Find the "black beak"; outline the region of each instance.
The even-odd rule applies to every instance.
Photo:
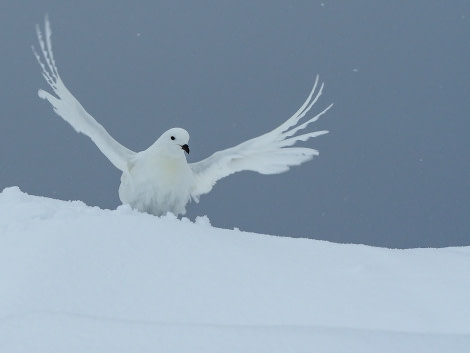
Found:
[[[190,153],[190,150],[188,145],[186,144],[185,144],[180,147],[188,154]]]

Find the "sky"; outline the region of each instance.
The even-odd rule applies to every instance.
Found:
[[[401,248],[470,245],[470,161],[468,151],[470,72],[470,4],[466,1],[441,2],[311,1],[171,1],[140,2],[40,1],[3,1],[0,5],[0,42],[3,48],[0,72],[0,189],[14,185],[31,194],[66,200],[81,200],[89,205],[114,209],[120,204],[118,193],[120,174],[86,136],[80,135],[53,113],[49,105],[37,98],[37,88],[47,88],[30,48],[36,41],[34,27],[48,12],[52,27],[54,53],[62,79],[89,112],[122,144],[136,151],[147,149],[166,129],[178,126],[190,131],[190,162],[198,161],[216,152],[273,129],[293,114],[304,101],[318,73],[326,86],[315,112],[334,102],[334,107],[311,128],[331,132],[305,144],[320,151],[319,158],[274,177],[242,172],[219,181],[213,191],[188,207],[187,217],[207,215],[214,226],[278,235]]]
[[[62,352],[74,353],[131,352],[238,352],[275,353],[279,352],[416,353],[467,353],[470,345],[470,316],[468,271],[470,267],[470,247],[400,250],[266,235],[212,227],[207,217],[199,217],[194,222],[169,215],[159,218],[132,210],[129,206],[121,206],[114,210],[102,210],[79,201],[72,202],[27,195],[14,186],[0,193],[0,344],[3,353],[32,352],[39,353]]]

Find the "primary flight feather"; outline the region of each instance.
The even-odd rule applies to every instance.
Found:
[[[33,47],[34,54],[42,70],[42,74],[55,95],[40,89],[38,93],[39,97],[48,101],[52,106],[55,112],[71,125],[77,132],[87,135],[116,168],[122,171],[119,195],[121,201],[140,211],[160,215],[171,212],[177,215],[185,214],[187,203],[191,200],[198,201],[200,196],[211,191],[217,181],[234,173],[246,170],[266,174],[275,174],[287,171],[292,166],[297,166],[319,154],[317,150],[305,147],[294,147],[295,143],[328,133],[328,131],[318,131],[295,135],[330,109],[332,104],[319,113],[300,123],[322,94],[323,83],[319,85],[318,75],[312,90],[304,103],[295,114],[281,125],[268,133],[244,142],[234,147],[219,151],[197,163],[187,163],[185,153],[189,153],[189,134],[185,129],[173,128],[163,133],[152,146],[141,152],[135,152],[125,147],[115,140],[83,107],[67,88],[60,77],[54,59],[52,48],[50,24],[46,16],[44,33],[36,26],[41,56]]]

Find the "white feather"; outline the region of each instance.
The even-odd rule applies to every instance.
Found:
[[[321,96],[323,88],[323,82],[318,89],[319,79],[317,75],[313,89],[304,103],[295,114],[278,127],[265,134],[242,143],[234,147],[219,151],[199,162],[188,164],[184,153],[188,148],[189,135],[184,129],[174,128],[163,133],[155,143],[146,150],[136,153],[125,147],[115,140],[109,134],[83,107],[67,88],[60,77],[53,57],[50,24],[46,15],[44,37],[38,25],[36,30],[42,56],[33,48],[34,54],[42,70],[42,74],[55,95],[43,90],[38,91],[39,97],[48,101],[52,106],[55,112],[71,125],[77,132],[87,135],[114,166],[123,172],[119,192],[120,200],[141,211],[159,215],[169,212],[176,214],[184,214],[186,205],[191,199],[198,201],[200,195],[208,193],[218,180],[234,173],[246,170],[266,174],[275,174],[284,172],[311,159],[319,152],[313,148],[293,146],[298,142],[307,140],[327,133],[329,131],[318,131],[297,135],[295,134],[314,122],[331,108],[332,104],[314,116],[299,124]]]

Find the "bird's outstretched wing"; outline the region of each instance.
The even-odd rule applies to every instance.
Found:
[[[333,103],[313,117],[300,124],[299,122],[317,101],[322,93],[323,87],[323,82],[317,91],[319,80],[317,75],[314,86],[307,99],[295,114],[280,126],[265,134],[242,143],[234,147],[219,151],[199,162],[190,164],[196,180],[196,186],[193,197],[197,199],[199,195],[208,193],[218,180],[237,172],[246,170],[253,171],[263,174],[275,174],[287,171],[291,166],[295,166],[313,158],[313,156],[318,155],[318,151],[314,149],[305,147],[292,147],[297,141],[304,141],[328,133],[328,131],[317,131],[294,136],[295,134],[317,120],[331,108]]]
[[[83,107],[67,88],[61,79],[54,60],[52,49],[50,24],[46,15],[45,22],[45,28],[44,37],[39,26],[36,26],[36,30],[41,52],[45,62],[42,61],[40,56],[33,46],[33,52],[38,62],[42,69],[42,73],[45,79],[55,94],[55,96],[41,89],[38,92],[39,97],[48,101],[53,107],[54,111],[66,121],[78,132],[87,135],[97,146],[100,150],[111,162],[115,166],[123,172],[127,167],[127,161],[136,153],[123,146],[110,136],[103,126],[98,123]]]

